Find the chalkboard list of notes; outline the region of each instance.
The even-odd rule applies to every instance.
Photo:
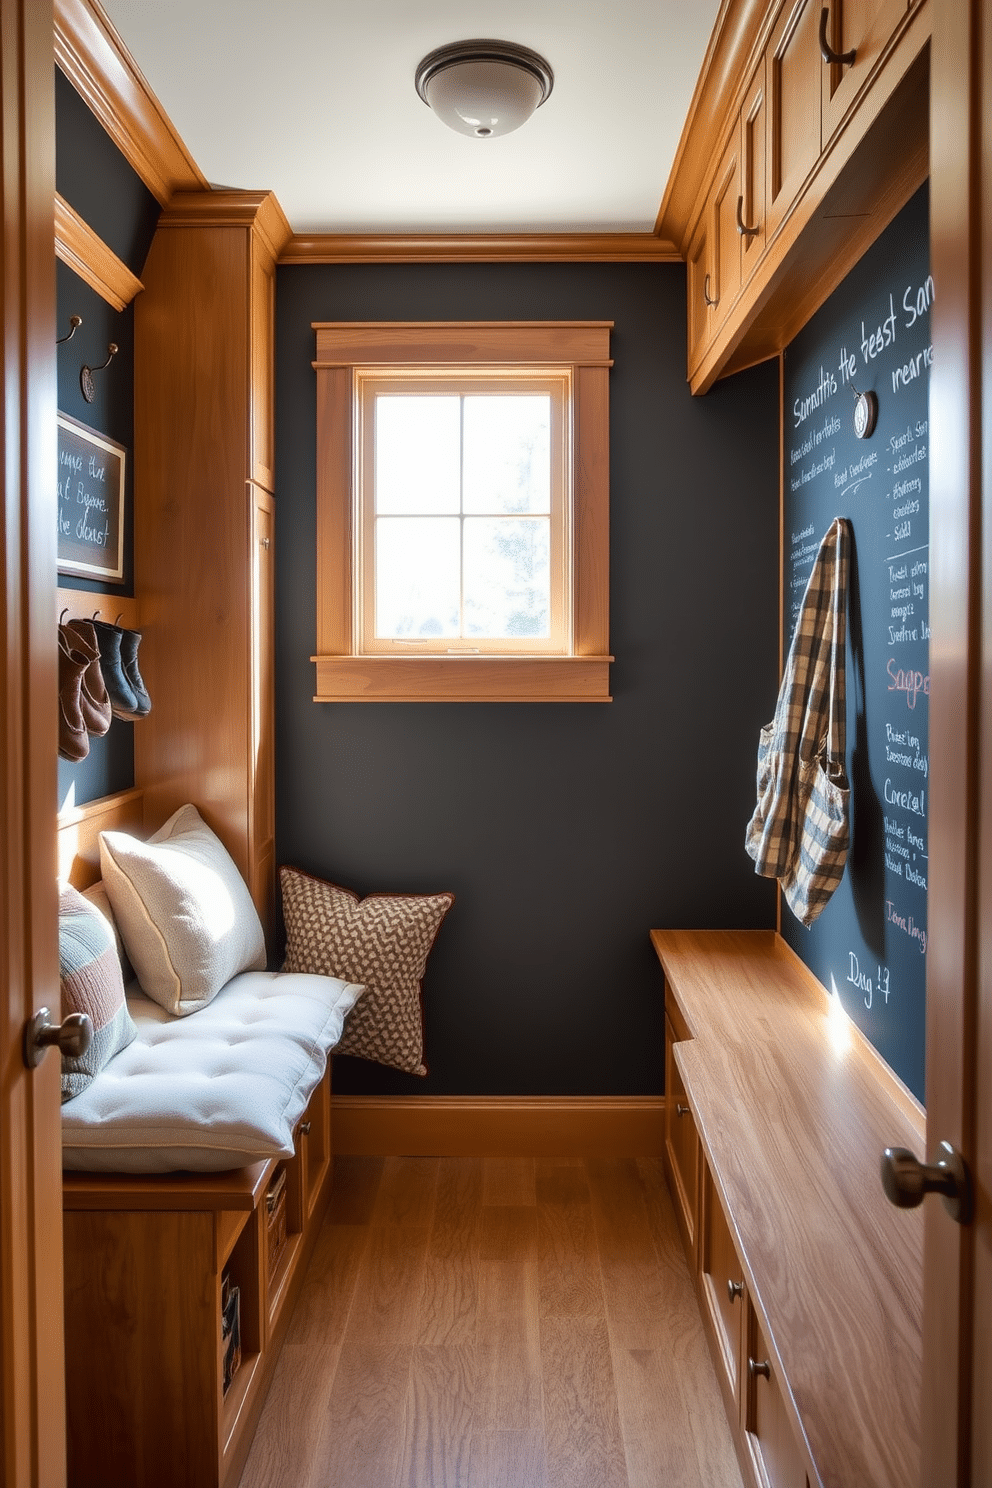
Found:
[[[846,663],[848,772],[851,788],[851,848],[842,884],[812,928],[806,931],[783,906],[783,935],[916,1096],[924,1100],[925,998],[927,928],[929,753],[929,370],[932,359],[931,320],[934,286],[929,271],[929,200],[926,186],[909,203],[788,349],[785,364],[785,449],[784,562],[786,647],[790,639],[820,540],[836,516],[847,517],[853,536]],[[871,390],[878,398],[877,424],[869,438],[857,438],[854,422],[856,395]]]

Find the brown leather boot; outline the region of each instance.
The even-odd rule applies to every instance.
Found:
[[[89,735],[100,736],[108,731],[112,718],[111,702],[104,682],[100,662],[100,651],[92,621],[84,619],[72,619],[60,627],[69,650],[81,651],[88,659],[88,665],[81,679],[80,696],[80,708],[84,724]]]
[[[58,755],[71,762],[78,762],[87,757],[89,749],[89,741],[80,706],[80,693],[83,674],[90,663],[86,654],[67,645],[60,626],[59,635],[59,730]]]

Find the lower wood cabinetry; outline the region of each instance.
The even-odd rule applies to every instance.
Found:
[[[746,1454],[745,1475],[749,1464],[754,1483],[770,1488],[805,1488],[809,1481],[806,1456],[790,1420],[779,1378],[779,1371],[751,1298],[729,1225],[707,1165],[702,1163],[698,1288],[701,1308],[729,1418],[735,1428],[739,1457]]]
[[[742,1323],[745,1346],[745,1390],[743,1420],[747,1445],[757,1482],[767,1484],[769,1488],[808,1488],[811,1478],[807,1471],[806,1456],[798,1441],[787,1407],[780,1378],[759,1320],[747,1298],[742,1315]]]
[[[709,1168],[703,1163],[702,1197],[698,1279],[701,1305],[714,1351],[714,1359],[729,1415],[740,1418],[742,1414],[742,1354],[745,1344],[746,1284],[727,1221],[715,1192]]]
[[[226,1173],[145,1175],[65,1174],[63,1196],[68,1440],[69,1488],[178,1488],[220,1488],[238,1481],[329,1196],[332,1176],[329,1069],[296,1129],[294,1156]],[[237,1340],[228,1337],[224,1314],[237,1318]],[[229,1369],[235,1341],[238,1363]]]
[[[670,1017],[666,1013],[666,1118],[665,1161],[669,1184],[675,1205],[676,1217],[687,1253],[692,1254],[695,1247],[697,1227],[699,1157],[699,1145],[693,1117],[673,1054],[674,1048],[679,1039]]]
[[[897,1211],[883,1198],[878,1159],[888,1144],[924,1151],[924,1113],[853,1029],[837,1031],[826,993],[783,941],[772,932],[653,932],[651,936],[665,972],[667,1077],[665,1167],[744,1481],[751,1488],[911,1488],[920,1481],[923,1233],[919,1211]]]

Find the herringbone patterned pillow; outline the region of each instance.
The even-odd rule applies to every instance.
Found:
[[[428,1072],[424,1063],[421,984],[429,954],[441,924],[454,900],[453,894],[419,895],[372,894],[363,899],[349,891],[290,867],[280,869],[283,911],[287,940],[284,970],[328,975],[363,984],[366,989],[346,1020],[343,1036],[335,1052],[351,1054],[422,1076]]]

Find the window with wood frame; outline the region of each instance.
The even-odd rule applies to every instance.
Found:
[[[409,323],[316,323],[317,423],[317,701],[609,701],[608,592],[608,390],[610,322]]]

